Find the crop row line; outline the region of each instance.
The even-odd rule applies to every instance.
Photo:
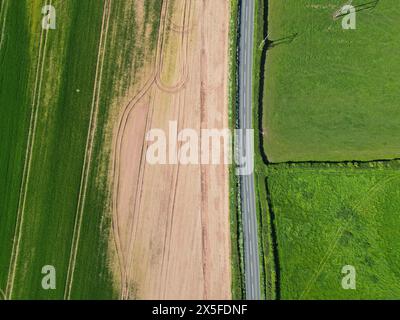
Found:
[[[21,186],[20,188],[16,223],[11,256],[8,274],[7,285],[5,293],[6,299],[11,299],[15,278],[16,269],[19,253],[25,209],[27,193],[29,181],[33,150],[35,141],[39,106],[46,55],[46,51],[48,30],[41,29],[38,61],[36,69],[35,81],[32,102],[32,107],[28,137]],[[52,5],[52,0],[48,0],[46,4]]]
[[[102,77],[103,71],[104,59],[106,50],[107,38],[110,16],[112,0],[104,0],[102,23],[100,34],[100,39],[99,43],[95,78],[93,92],[93,96],[86,144],[84,161],[83,166],[79,193],[75,219],[71,249],[64,294],[64,299],[71,299],[71,294],[78,248],[85,205],[86,195],[87,188],[93,149],[93,144],[95,137],[97,122],[97,117],[99,108]]]

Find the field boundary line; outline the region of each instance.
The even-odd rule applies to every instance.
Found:
[[[44,31],[42,27],[40,36],[38,61],[37,63],[35,81],[31,107],[32,107],[29,130],[24,165],[23,173],[19,195],[17,214],[12,250],[8,274],[7,286],[5,294],[7,299],[11,299],[15,279],[15,275],[19,252],[25,208],[27,192],[29,181],[32,157],[35,139],[39,106],[44,69],[46,54],[47,40],[48,30]],[[52,0],[49,0],[46,4],[52,5]]]
[[[108,30],[111,12],[112,0],[104,0],[102,23],[98,52],[95,78],[93,92],[93,96],[88,130],[85,153],[84,162],[82,170],[80,187],[77,207],[71,248],[65,288],[64,293],[64,299],[70,299],[71,295],[73,281],[80,236],[81,227],[83,218],[83,213],[85,205],[87,187],[93,148],[93,144],[95,137],[98,111],[100,102],[100,97],[104,60],[106,50]]]

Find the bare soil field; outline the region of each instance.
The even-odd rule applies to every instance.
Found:
[[[231,280],[228,165],[151,165],[146,160],[146,152],[149,146],[144,136],[152,129],[163,129],[169,140],[177,137],[168,137],[169,121],[177,121],[178,130],[186,128],[194,129],[200,134],[201,129],[228,129],[228,104],[227,99],[229,8],[229,0],[164,0],[154,68],[140,92],[122,109],[114,134],[112,171],[113,179],[113,234],[119,262],[118,281],[121,285],[121,299],[231,299]]]

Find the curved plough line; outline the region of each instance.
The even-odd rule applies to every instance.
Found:
[[[141,152],[141,156],[139,164],[138,181],[134,204],[132,212],[133,213],[133,217],[139,220],[140,216],[140,207],[141,203],[143,186],[146,168],[144,160],[145,156],[144,151],[147,145],[144,134]],[[136,223],[136,227],[134,231],[134,219],[129,223],[128,231],[130,229],[129,236],[127,242],[127,254],[128,260],[126,265],[127,271],[127,278],[128,280],[123,297],[125,299],[129,299],[130,295],[130,288],[129,284],[131,279],[132,267],[132,254],[133,248],[132,244],[135,241],[138,228],[138,223]],[[154,95],[149,94],[150,98],[150,108],[146,117],[145,134],[152,122],[154,111]],[[138,215],[134,216],[137,211]]]
[[[181,83],[176,86],[172,87],[165,87],[164,90],[158,85],[159,90],[160,89],[165,92],[176,93],[180,91],[186,83],[187,80],[187,73],[186,64],[188,48],[188,38],[186,34],[182,36],[181,43],[183,48],[185,61],[183,65],[184,73],[186,73],[183,77],[183,81],[179,82]],[[130,282],[132,270],[132,252],[133,248],[131,244],[135,242],[138,227],[137,223],[135,232],[130,232],[131,237],[129,241],[129,251],[128,258],[129,256],[128,271],[128,279]],[[183,21],[185,25],[190,25],[190,20],[191,0],[185,0],[184,7],[184,12]],[[167,28],[165,25],[163,37],[161,39],[162,43],[161,44],[160,51],[159,64],[157,68],[158,72],[157,71],[158,76],[160,75],[163,63],[164,53],[164,40],[166,37],[165,33]],[[137,205],[138,207],[134,211],[141,213],[140,208],[142,192],[138,192],[143,189],[138,188],[137,195],[135,199],[138,204],[135,204],[135,209]],[[148,124],[151,124],[153,114],[154,110],[154,104],[151,104],[151,109]],[[129,299],[130,289],[131,288],[127,287],[127,291],[125,295],[126,299]],[[145,175],[145,168],[144,166],[141,181],[142,186],[143,184],[143,178]],[[143,145],[147,144],[144,140]],[[166,10],[168,11],[168,5]],[[156,85],[157,83],[157,77],[156,79]],[[133,236],[133,242],[132,239],[132,234]],[[168,12],[165,13],[168,15]]]
[[[112,208],[113,212],[112,227],[114,238],[114,243],[116,248],[120,270],[121,283],[120,296],[123,299],[128,299],[130,290],[129,285],[130,278],[129,271],[130,262],[126,262],[130,261],[129,254],[126,257],[122,249],[121,238],[121,233],[118,216],[118,198],[120,186],[119,176],[120,174],[120,156],[122,152],[122,143],[126,129],[128,119],[140,100],[148,93],[154,84],[166,91],[170,93],[171,87],[165,87],[159,82],[157,83],[157,79],[159,75],[163,59],[163,38],[166,27],[166,15],[167,13],[169,0],[163,0],[161,14],[161,19],[155,61],[155,69],[149,79],[139,93],[125,106],[118,122],[118,128],[113,142],[114,148],[112,160],[113,187]],[[172,89],[174,93],[183,87],[184,83],[180,83],[177,87]]]
[[[178,80],[176,84],[172,85],[168,85],[164,84],[161,78],[161,74],[163,67],[164,62],[162,57],[160,57],[160,63],[157,74],[156,79],[156,83],[159,89],[165,92],[170,93],[176,93],[184,87],[188,80],[187,54],[189,49],[189,32],[182,32],[181,43],[181,48],[183,60],[182,65],[181,79]],[[191,12],[192,4],[192,0],[185,0],[184,17],[183,15],[184,27],[186,29],[190,29]],[[163,38],[161,42],[161,52],[164,52],[164,41],[166,29],[164,26],[164,33]]]
[[[140,92],[125,106],[118,122],[118,127],[113,144],[114,144],[112,162],[113,185],[112,208],[113,214],[112,227],[114,238],[114,242],[116,249],[121,275],[120,273],[121,280],[120,297],[124,298],[128,285],[126,260],[127,260],[122,249],[121,238],[121,231],[119,226],[118,211],[119,178],[120,168],[120,155],[122,152],[122,141],[126,128],[128,119],[131,113],[135,108],[138,102],[145,96],[152,86],[154,84],[157,70],[154,70],[153,73]],[[163,0],[161,15],[161,19],[157,49],[155,61],[156,69],[159,64],[160,54],[159,52],[162,30],[165,26],[165,22],[166,8],[168,4],[168,0]]]

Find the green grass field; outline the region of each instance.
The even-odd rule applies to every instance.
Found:
[[[396,21],[400,8],[399,2],[392,0],[381,0],[374,9],[361,10],[356,13],[357,25],[356,30],[342,30],[341,19],[334,21],[331,14],[346,1],[268,0],[268,37],[272,43],[267,52],[264,74],[264,91],[256,117],[262,115],[264,142],[256,141],[259,146],[258,160],[265,149],[269,163],[264,158],[265,182],[260,177],[260,165],[258,161],[257,183],[260,212],[259,225],[264,263],[264,269],[271,278],[265,289],[267,298],[290,299],[397,299],[400,295],[400,214],[400,184],[399,161],[380,161],[400,157],[400,136],[399,132],[400,114],[398,103],[400,96],[398,75],[400,66],[397,56],[400,46],[396,39],[400,26]],[[356,271],[356,290],[342,289],[342,268],[347,265],[354,266]],[[260,29],[256,34],[258,50],[255,57],[256,71],[260,64],[262,38]],[[354,0],[352,4],[356,7],[372,1]],[[255,83],[260,87],[260,76],[255,73]],[[267,17],[258,12],[259,21]]]
[[[270,170],[268,178],[268,187],[271,195],[277,233],[277,242],[279,253],[280,277],[280,295],[282,299],[398,299],[400,295],[400,217],[398,209],[400,205],[400,174],[398,168],[382,167],[367,168],[343,167],[334,166],[321,168],[299,167]],[[356,290],[344,290],[340,284],[344,276],[341,272],[344,265],[353,265],[356,270]]]
[[[112,276],[110,229],[111,222],[108,173],[109,169],[112,127],[111,120],[119,110],[118,102],[136,82],[135,73],[151,60],[159,24],[160,8],[153,0],[143,0],[145,21],[137,21],[136,6],[112,0],[108,15],[103,1],[54,0],[50,3],[56,8],[57,22],[55,30],[42,31],[42,6],[50,1],[33,0],[19,1],[5,0],[0,2],[0,111],[0,139],[2,143],[0,160],[0,299],[61,299],[66,298],[101,299],[118,297],[118,284]],[[53,265],[56,269],[56,290],[43,290],[41,269],[44,265]],[[152,36],[137,34],[138,24]],[[96,129],[91,137],[89,129],[95,118]]]
[[[400,14],[400,3],[396,0],[381,0],[375,9],[359,11],[356,16],[356,30],[342,30],[341,19],[333,22],[332,13],[346,2],[342,0],[269,0],[269,40],[274,41],[297,34],[293,42],[280,44],[268,50],[267,56],[265,96],[264,101],[264,127],[265,147],[270,162],[301,161],[315,160],[325,161],[389,159],[400,157],[400,96],[399,85],[400,61],[397,56],[400,51],[400,43],[397,39],[400,29],[398,18]],[[354,0],[352,4],[356,6],[372,1]]]

